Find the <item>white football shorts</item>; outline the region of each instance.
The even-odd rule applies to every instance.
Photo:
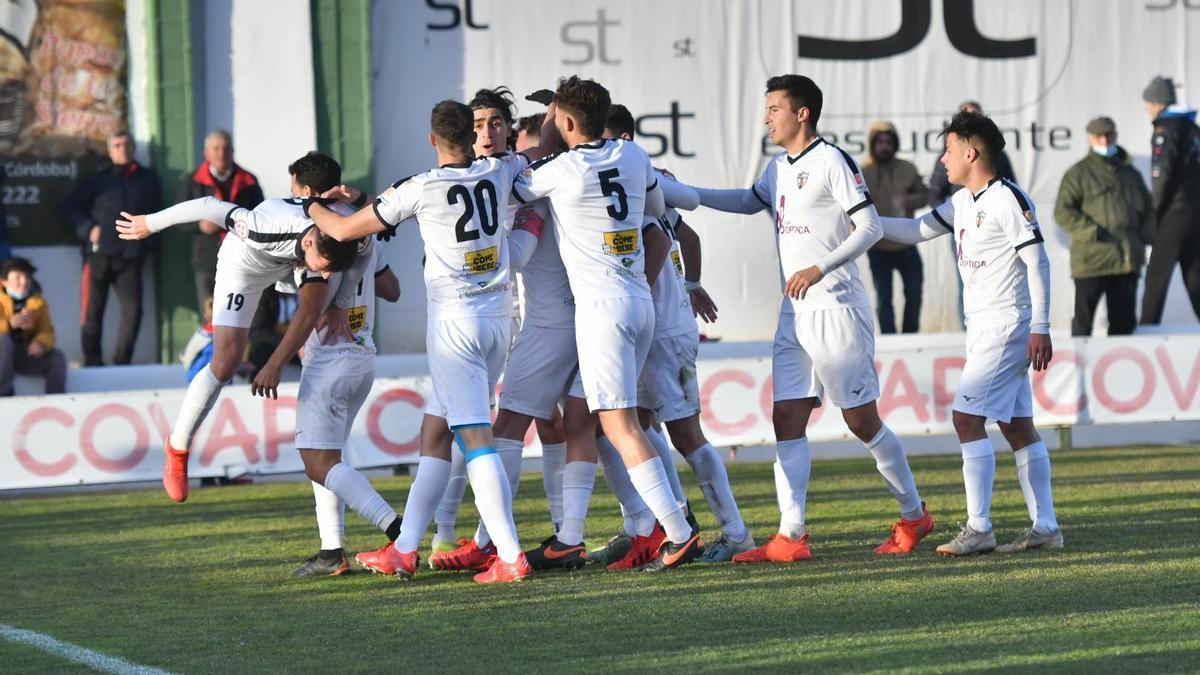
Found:
[[[782,401],[827,396],[832,404],[843,409],[852,408],[875,401],[879,396],[879,383],[875,365],[874,325],[870,310],[857,307],[794,313],[781,312],[774,342],[772,362],[773,401]]]
[[[967,355],[952,410],[1008,423],[1015,417],[1032,417],[1033,412],[1031,383],[1029,375],[1028,344],[1030,326],[1028,322],[1005,324],[970,322],[966,334]]]

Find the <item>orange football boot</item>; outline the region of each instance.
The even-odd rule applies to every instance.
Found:
[[[496,553],[495,545],[490,542],[481,549],[472,538],[462,538],[458,540],[459,546],[453,550],[434,553],[430,556],[429,565],[434,569],[446,571],[470,571],[481,572],[487,569]]]
[[[390,542],[384,546],[374,551],[357,553],[356,559],[362,566],[374,573],[397,576],[407,580],[414,574],[419,563],[419,554],[415,551],[404,553],[397,551],[394,543]]]
[[[632,548],[623,558],[608,565],[606,569],[615,571],[637,569],[655,559],[666,537],[665,530],[656,522],[651,534],[647,536],[634,535]]]
[[[484,571],[474,576],[474,581],[479,584],[513,582],[519,581],[527,577],[532,573],[532,569],[523,551],[513,563],[507,563],[496,557],[489,567]]]
[[[923,515],[920,519],[914,520],[900,519],[894,523],[888,540],[874,549],[875,553],[880,555],[895,554],[907,554],[916,549],[921,540],[935,530],[935,521],[923,501],[922,504]]]
[[[169,437],[164,443],[164,461],[162,482],[165,490],[171,499],[177,502],[185,502],[188,496],[188,466],[189,454],[188,450],[178,451],[171,447]]]
[[[781,533],[776,533],[771,536],[766,544],[735,555],[731,561],[735,563],[790,562],[796,562],[810,559],[812,554],[808,544],[808,533],[797,539],[793,539]]]

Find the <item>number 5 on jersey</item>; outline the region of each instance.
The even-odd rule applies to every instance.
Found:
[[[628,215],[628,209],[627,196],[624,188],[620,183],[615,181],[619,176],[619,171],[616,167],[598,173],[602,192],[607,196],[615,196],[617,201],[615,205],[610,204],[607,208],[608,214],[616,220],[623,221]]]

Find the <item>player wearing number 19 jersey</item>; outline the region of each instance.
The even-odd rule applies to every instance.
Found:
[[[805,529],[805,510],[811,460],[806,434],[808,419],[824,394],[841,409],[849,430],[867,445],[886,484],[899,503],[902,518],[893,525],[891,536],[875,553],[909,553],[933,528],[933,520],[921,501],[901,443],[880,419],[876,405],[880,387],[874,365],[874,324],[869,302],[854,261],[882,236],[879,219],[858,166],[843,150],[819,137],[815,131],[823,103],[821,90],[808,77],[785,75],[768,79],[765,119],[772,141],[783,147],[750,190],[698,190],[703,205],[744,214],[769,209],[773,215],[785,292],[773,352],[774,422],[777,441],[776,483],[781,514],[780,530],[765,546],[733,556],[734,562],[792,562],[811,557]]]
[[[546,119],[558,133],[543,127],[543,148],[560,136],[571,149],[535,164],[520,175],[513,188],[521,202],[547,197],[555,225],[555,232],[575,302],[575,327],[580,373],[590,412],[597,412],[604,432],[620,452],[635,487],[667,533],[655,567],[674,567],[696,558],[702,550],[702,542],[673,495],[661,461],[641,429],[636,414],[638,377],[650,346],[654,323],[653,305],[645,276],[641,230],[644,215],[661,216],[666,206],[649,158],[641,148],[628,141],[602,139],[611,104],[608,91],[598,83],[573,76],[560,81]],[[531,553],[531,564],[552,566],[566,559],[576,566],[586,558],[582,543],[584,521],[596,470],[595,423],[586,409],[578,426],[572,425],[570,407],[564,423],[568,433],[567,461],[563,476],[563,524],[559,532]]]

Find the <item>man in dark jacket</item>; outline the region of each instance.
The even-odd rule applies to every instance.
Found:
[[[1055,212],[1057,224],[1070,235],[1071,274],[1075,285],[1075,306],[1072,335],[1086,336],[1091,334],[1095,309],[1102,294],[1106,298],[1110,335],[1129,335],[1136,327],[1136,293],[1139,274],[1145,260],[1145,246],[1153,240],[1155,223],[1151,197],[1141,175],[1130,163],[1129,154],[1117,145],[1116,126],[1109,117],[1099,117],[1088,123],[1086,130],[1091,150],[1086,157],[1067,170],[1060,185]]]
[[[1180,266],[1194,312],[1200,319],[1200,130],[1194,122],[1196,112],[1176,106],[1175,86],[1170,78],[1156,77],[1143,92],[1145,108],[1153,120],[1151,171],[1153,202],[1157,225],[1155,242],[1147,268],[1141,320],[1142,325],[1153,325],[1161,322],[1167,292],[1176,264]]]
[[[193,174],[184,179],[177,196],[179,202],[210,196],[251,210],[264,200],[263,192],[255,176],[234,162],[231,135],[226,131],[219,129],[209,132],[205,138],[203,150],[204,160]],[[225,230],[220,224],[204,221],[179,226],[192,234],[191,258],[198,309],[202,312],[207,298],[213,293],[217,256]]]
[[[114,289],[121,307],[119,333],[112,360],[116,364],[130,363],[142,315],[142,265],[149,249],[148,242],[121,240],[114,225],[121,212],[138,213],[153,212],[161,208],[159,180],[154,170],[140,166],[134,159],[134,141],[127,131],[112,135],[107,142],[108,161],[101,164],[95,173],[79,183],[64,203],[64,216],[74,227],[83,244],[84,261],[82,290],[83,322],[81,336],[85,365],[102,365],[101,348],[102,323],[110,286]]]

